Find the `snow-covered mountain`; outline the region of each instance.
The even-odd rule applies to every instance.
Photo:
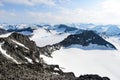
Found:
[[[55,80],[82,80],[87,79],[104,80],[109,80],[109,78],[112,80],[119,80],[120,78],[119,68],[120,66],[120,56],[119,52],[120,48],[120,39],[119,37],[120,33],[120,29],[119,25],[108,25],[86,24],[59,24],[55,25],[43,24],[32,24],[34,25],[26,24],[13,25],[7,24],[1,24],[0,27],[1,28],[0,33],[1,31],[0,40],[0,67],[1,67],[0,71],[4,70],[3,71],[4,75],[0,73],[0,76],[5,77],[1,79],[7,79],[8,79],[14,76],[16,76],[16,74],[20,74],[18,75],[21,80],[25,79],[21,77],[20,73],[24,72],[23,77],[25,77],[29,79],[26,75],[31,74],[32,78],[38,80],[46,77],[48,78],[44,80],[50,79]],[[79,75],[84,75],[85,74],[99,74],[97,75],[89,75],[81,76]],[[103,79],[103,78],[99,76],[107,76],[107,77]],[[78,79],[74,76],[79,76]],[[11,66],[11,69],[9,69],[9,66]],[[48,64],[53,64],[52,66]],[[16,71],[13,70],[14,67]],[[10,77],[6,78],[6,76]],[[60,67],[57,66],[59,65]],[[56,70],[57,67],[57,72]],[[70,73],[73,72],[75,73]],[[11,73],[13,74],[8,74]]]
[[[74,33],[79,29],[74,27],[72,27],[64,24],[60,24],[58,25],[54,25],[53,30],[56,30],[57,32],[64,33]]]
[[[0,79],[3,80],[20,80],[18,79],[25,80],[40,80],[38,79],[45,80],[73,80],[77,79],[74,75],[74,73],[70,72],[71,73],[63,72],[59,67],[59,65],[51,65],[44,62],[44,59],[41,58],[41,54],[43,54],[47,53],[50,49],[48,50],[47,48],[43,47],[39,48],[41,47],[36,46],[36,44],[35,42],[30,40],[29,37],[18,33],[12,33],[8,35],[7,35],[4,37],[1,36],[0,41]],[[25,76],[28,75],[30,76]]]
[[[17,32],[21,33],[25,35],[33,35],[31,39],[35,40],[38,43],[38,42],[43,43],[41,46],[44,45],[43,46],[50,44],[58,43],[59,42],[68,36],[68,35],[73,34],[79,34],[83,32],[85,31],[83,30],[92,30],[94,31],[102,37],[104,38],[104,36],[111,37],[115,36],[118,37],[119,37],[120,33],[120,26],[118,25],[104,25],[90,24],[92,23],[88,24],[84,24],[80,23],[82,24],[59,24],[55,25],[43,24],[32,24],[34,25],[30,24],[32,25],[28,24],[17,24],[19,25],[11,24],[12,25],[8,24],[1,24],[0,27],[1,25],[1,30],[0,32],[4,33],[2,34],[9,32]],[[49,44],[44,44],[43,40],[44,41],[45,40],[47,42],[44,42]],[[41,45],[37,44],[38,45],[40,46]],[[57,39],[58,38],[60,39]],[[40,39],[42,40],[39,40]]]
[[[27,35],[27,32],[30,33],[34,32],[32,31],[40,28],[43,28],[47,30],[53,30],[60,33],[68,33],[72,34],[79,33],[83,30],[91,30],[95,31],[100,34],[105,34],[109,36],[119,36],[120,34],[120,26],[118,25],[111,25],[113,24],[109,25],[111,24],[107,25],[100,25],[89,23],[91,24],[86,23],[88,24],[83,23],[85,24],[81,23],[82,24],[57,24],[53,25],[45,24],[17,24],[19,25],[11,24],[12,25],[8,24],[0,24],[0,28],[6,30],[10,31],[10,32],[12,31],[24,33],[25,31]]]
[[[104,34],[108,36],[119,36],[120,34],[120,27],[117,25],[101,25],[97,26],[91,29],[101,34]]]
[[[63,47],[67,47],[73,45],[81,45],[83,48],[87,46],[87,47],[91,45],[98,45],[95,47],[92,46],[91,49],[93,49],[93,50],[98,48],[98,50],[100,45],[102,47],[100,48],[107,50],[107,47],[109,49],[113,49],[111,48],[116,49],[115,46],[110,43],[106,41],[94,32],[92,31],[84,30],[86,31],[81,32],[83,33],[78,34],[70,35],[62,41],[61,40],[60,45],[65,46]]]

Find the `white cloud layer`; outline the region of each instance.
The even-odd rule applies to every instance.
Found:
[[[25,5],[32,6],[39,4],[41,4],[51,6],[55,6],[55,1],[53,0],[2,0],[2,2],[11,3],[17,4],[21,4]]]
[[[82,23],[80,22],[87,23],[85,22],[90,23],[99,23],[104,24],[102,23],[107,24],[120,24],[120,4],[119,6],[120,0],[105,0],[105,1],[100,3],[95,6],[95,8],[91,9],[87,9],[77,8],[72,10],[70,9],[62,8],[58,9],[58,12],[57,13],[51,12],[52,13],[48,12],[47,13],[43,12],[34,12],[30,11],[18,14],[19,13],[9,13],[9,15],[7,11],[2,11],[1,9],[0,14],[0,19],[3,19],[3,21],[16,22],[16,21],[20,22],[33,23]],[[31,0],[34,4],[38,2],[39,3],[43,2],[43,3],[47,5],[47,4],[54,5],[54,2],[52,2],[54,0],[50,0],[51,2],[52,3],[45,3],[46,1],[50,1],[48,0]],[[27,0],[4,0],[7,1],[13,1],[17,3],[19,2],[27,4],[31,4],[32,6],[32,3]]]

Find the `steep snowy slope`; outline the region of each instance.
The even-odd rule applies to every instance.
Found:
[[[70,34],[64,33],[66,34],[59,34],[55,31],[51,30],[50,31],[46,31],[45,29],[40,28],[36,30],[33,32],[33,35],[30,39],[36,42],[39,47],[42,47],[47,45],[51,45],[57,43],[61,41],[69,35]]]
[[[0,38],[7,37],[13,33],[7,33],[5,34],[0,35]]]
[[[115,36],[110,37],[102,36],[105,40],[113,44],[117,49],[118,50],[120,51],[120,40],[119,36],[117,36],[119,37]]]

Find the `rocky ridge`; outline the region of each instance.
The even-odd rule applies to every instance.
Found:
[[[47,56],[51,57],[52,52],[56,50],[59,50],[63,44],[62,43],[62,42],[52,45],[48,45],[44,47],[38,47],[35,42],[30,40],[29,37],[18,33],[13,33],[9,36],[4,38],[0,38],[0,68],[0,79],[5,80],[87,80],[85,79],[92,80],[109,80],[109,78],[103,78],[99,76],[93,75],[90,77],[91,75],[85,75],[81,77],[75,77],[74,73],[72,72],[65,72],[60,69],[59,65],[50,65],[44,62],[44,59],[41,58],[40,55],[43,54]]]
[[[44,61],[40,56],[40,54],[43,52],[38,50],[40,49],[37,47],[35,42],[30,40],[28,36],[25,36],[21,34],[17,33],[12,33],[11,35],[5,38],[0,38],[0,69],[0,79],[5,80],[75,80],[75,76],[68,77],[68,74],[70,75],[74,73],[65,73],[59,68],[59,65],[50,65],[44,62]],[[54,69],[56,68],[57,70]]]
[[[47,45],[43,47],[38,47],[39,50],[41,54],[43,54],[47,56],[52,57],[51,55],[52,53],[53,52],[62,48],[62,47],[66,48],[72,45],[79,45],[83,47],[86,47],[90,45],[91,44],[104,47],[106,51],[107,50],[112,50],[110,49],[114,50],[117,48],[112,44],[105,40],[93,31],[84,30],[82,33],[78,34],[74,34],[70,35],[62,41],[58,43],[51,45]],[[94,48],[93,49],[94,51]],[[98,49],[99,51],[99,48]]]

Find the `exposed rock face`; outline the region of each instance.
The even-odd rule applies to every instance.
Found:
[[[0,38],[0,79],[4,80],[75,80],[75,76],[71,79],[72,75],[71,77],[66,76],[63,71],[59,68],[59,65],[48,65],[48,64],[44,62],[44,60],[40,58],[40,54],[44,54],[50,52],[48,51],[53,52],[54,50],[54,46],[46,46],[42,48],[37,47],[35,42],[30,40],[28,37],[18,33],[12,33],[11,35],[6,38]],[[52,49],[48,49],[51,47],[52,47]],[[57,70],[54,69],[57,68]],[[56,48],[55,49],[56,51]]]
[[[2,55],[1,51],[0,54],[0,66],[2,64],[13,63],[12,61],[6,59],[6,57]]]
[[[36,45],[34,41],[32,41],[26,36],[16,33],[12,33],[9,37],[2,39],[1,40],[1,47],[4,48],[2,49],[6,51],[6,54],[8,54],[12,57],[19,63],[22,63],[31,62],[27,60],[27,58],[32,60],[33,64],[35,62],[40,62],[40,56],[39,58],[40,55]]]
[[[0,39],[2,50],[3,48],[6,52],[8,54],[12,57],[17,61],[18,61],[18,63],[41,63],[40,53],[41,54],[43,54],[47,56],[51,57],[52,52],[56,50],[58,50],[62,47],[61,46],[57,44],[53,45],[48,45],[44,47],[40,47],[36,46],[36,43],[35,42],[30,40],[29,37],[18,33],[12,33],[11,35],[6,38],[2,38]],[[31,62],[30,61],[31,59]]]
[[[46,55],[47,56],[51,57],[51,53],[56,50],[59,50],[61,48],[62,44],[60,43],[52,45],[48,45],[44,47],[38,47],[35,42],[30,40],[28,37],[18,33],[12,33],[11,35],[5,38],[0,38],[0,80],[87,80],[96,80],[93,77],[89,79],[85,77],[84,79],[80,78],[82,77],[76,78],[73,72],[70,72],[66,73],[60,69],[59,65],[50,65],[44,62],[44,60],[39,56],[42,54]],[[106,78],[102,80],[110,80]],[[56,69],[57,67],[57,71]]]
[[[115,49],[117,48],[113,47],[115,46],[110,43],[106,41],[94,32],[92,31],[88,31],[86,30],[81,33],[79,34],[70,35],[65,39],[59,43],[60,45],[64,47],[68,47],[68,46],[76,44],[84,46],[88,46],[90,44],[97,44],[99,47],[99,45],[106,46],[106,47]]]
[[[5,65],[0,65],[1,69],[0,67],[0,79],[5,80],[75,80],[75,79],[74,75],[72,79],[70,78],[73,76],[69,77],[65,75],[53,74],[55,73],[51,71],[51,72],[47,70],[42,67],[40,66],[42,65],[36,64],[3,64]]]
[[[89,74],[91,75],[83,75],[79,76],[76,80],[111,80],[107,77],[100,77],[99,75],[95,75]]]
[[[52,52],[53,52],[60,49],[61,47],[62,46],[58,44],[54,44],[52,45],[47,45],[43,47],[38,47],[40,53],[45,55],[49,57],[53,57],[51,56]]]

